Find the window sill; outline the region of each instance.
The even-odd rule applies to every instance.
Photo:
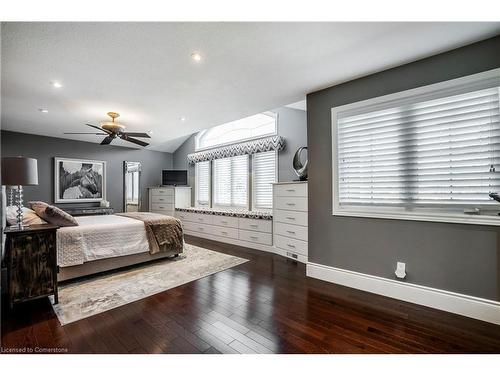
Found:
[[[345,210],[338,209],[333,211],[332,216],[339,216],[349,217],[372,218],[398,220],[423,221],[430,222],[436,222],[479,225],[494,226],[500,226],[500,216],[488,215],[483,214],[481,215],[453,214],[429,214],[417,213],[413,214],[409,213],[393,212],[372,212],[349,210],[345,209]]]

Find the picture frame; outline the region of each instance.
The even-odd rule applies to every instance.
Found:
[[[72,158],[54,157],[54,203],[74,203],[99,202],[106,199],[106,162],[104,161],[81,159]]]

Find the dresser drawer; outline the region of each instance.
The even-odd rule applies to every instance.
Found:
[[[174,202],[174,196],[162,195],[152,195],[152,198],[151,196],[152,203],[169,203],[173,204]]]
[[[274,210],[273,215],[273,219],[275,222],[279,222],[299,225],[304,226],[308,225],[308,212],[303,212],[284,210]]]
[[[212,219],[212,220],[213,225],[221,226],[225,227],[238,228],[238,218],[236,217],[214,215]]]
[[[286,237],[279,235],[275,235],[274,239],[275,241],[275,246],[282,249],[300,254],[306,256],[307,256],[308,252],[308,243],[304,241],[299,240]]]
[[[307,197],[280,197],[278,196],[274,198],[275,200],[275,208],[280,209],[307,212]]]
[[[203,224],[200,224],[192,222],[183,222],[183,226],[185,230],[195,232],[202,233],[211,234],[212,228],[211,226]]]
[[[172,213],[174,210],[174,204],[172,203],[151,203],[151,211],[154,212],[160,212],[160,213],[164,212],[168,212]]]
[[[239,229],[239,239],[243,241],[245,241],[257,243],[265,245],[272,245],[272,235],[269,233],[258,232]]]
[[[239,228],[241,229],[261,232],[272,233],[272,220],[253,219],[245,218],[239,218]]]
[[[227,237],[228,238],[238,239],[239,234],[238,233],[238,229],[236,228],[222,227],[216,226],[212,226],[211,229],[211,234],[215,236]]]
[[[154,196],[173,196],[174,194],[174,189],[168,188],[160,188],[156,189],[151,189],[151,195]]]
[[[308,240],[308,228],[304,226],[295,225],[276,222],[274,228],[275,234],[306,241]]]
[[[307,187],[307,183],[297,183],[297,184],[275,185],[274,186],[274,191],[276,196],[295,197],[307,197],[308,188]]]
[[[189,220],[194,222],[197,223],[208,224],[212,224],[213,216],[214,215],[204,214],[194,213],[190,213],[189,218]]]

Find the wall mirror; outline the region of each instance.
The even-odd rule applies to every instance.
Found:
[[[141,163],[139,162],[124,161],[124,212],[135,212],[140,211],[141,201],[140,187],[141,185],[140,179],[141,173]]]

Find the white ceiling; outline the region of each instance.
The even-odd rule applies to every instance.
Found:
[[[86,122],[97,124],[106,118],[105,112],[117,111],[129,131],[154,131],[150,149],[173,152],[192,132],[302,100],[309,92],[474,42],[500,33],[500,23],[3,23],[2,28],[2,129],[95,142],[102,140],[97,136],[64,136],[63,132],[87,131]],[[204,58],[199,64],[189,57],[193,51],[199,51]],[[64,86],[56,90],[49,83],[56,80]],[[49,114],[39,113],[38,108],[48,108]],[[131,145],[120,140],[116,144]]]

